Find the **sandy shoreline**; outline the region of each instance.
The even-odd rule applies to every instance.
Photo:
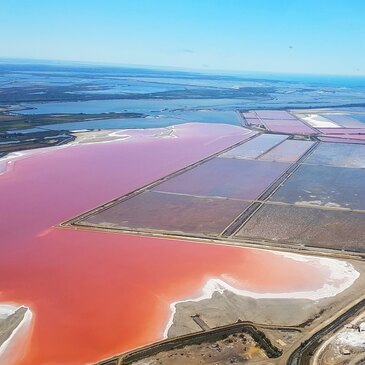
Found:
[[[221,278],[212,278],[208,280],[201,290],[202,294],[197,297],[176,301],[170,304],[170,315],[166,326],[163,332],[163,337],[167,338],[170,329],[174,322],[174,318],[177,310],[177,305],[189,302],[198,302],[212,298],[214,293],[218,293],[222,294],[226,291],[241,297],[256,299],[290,299],[318,301],[327,298],[334,297],[352,286],[361,274],[348,262],[341,260],[319,257],[307,257],[292,253],[285,253],[273,252],[274,254],[281,255],[300,262],[305,262],[318,267],[318,265],[328,269],[329,273],[326,284],[316,290],[285,292],[256,292],[243,289],[239,289],[229,284]],[[337,284],[341,281],[340,285]]]
[[[4,304],[0,304],[0,335],[4,340],[0,344],[0,360],[9,363],[19,356],[22,352],[15,343],[24,341],[31,324],[33,316],[31,310],[27,307]]]

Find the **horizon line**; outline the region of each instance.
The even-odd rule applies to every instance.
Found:
[[[252,76],[255,75],[265,74],[263,75],[302,76],[342,77],[351,78],[364,78],[365,74],[336,74],[297,72],[266,71],[253,70],[224,70],[216,69],[196,68],[172,66],[151,65],[141,64],[126,64],[114,62],[87,61],[75,60],[47,59],[35,58],[1,57],[0,55],[0,65],[4,60],[11,64],[21,63],[45,65],[49,63],[58,63],[66,65],[69,64],[76,64],[84,66],[93,66],[97,65],[103,67],[112,67],[146,69],[164,70],[186,72],[196,72],[208,74],[223,74],[235,76],[248,74]]]

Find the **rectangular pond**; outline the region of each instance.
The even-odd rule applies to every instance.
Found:
[[[352,209],[365,210],[365,195],[363,194],[365,177],[365,169],[359,169],[335,167],[316,165],[302,165],[271,198],[272,201],[286,202],[288,203],[320,206],[329,207],[338,207]]]
[[[238,232],[235,236],[241,239],[249,239],[262,240],[280,243],[287,243],[299,245],[304,245],[342,250],[347,250],[361,252],[365,252],[364,242],[365,232],[365,214],[351,211],[298,207],[290,205],[281,205],[265,204]]]
[[[246,159],[255,159],[286,139],[288,136],[280,135],[263,134],[250,140],[239,146],[232,149],[221,155],[221,157],[243,158]]]
[[[146,231],[150,230],[182,234],[217,235],[249,205],[249,203],[236,200],[213,198],[204,198],[189,196],[146,191],[142,193],[124,201],[122,201],[111,207],[89,216],[77,224],[95,226],[99,228],[108,228]]]
[[[285,163],[238,159],[232,158],[215,158],[154,187],[153,190],[158,191],[186,194],[198,196],[216,196],[247,200],[252,200],[256,199],[277,179],[290,167],[290,164]]]
[[[286,140],[260,157],[259,160],[268,161],[286,162],[291,163],[295,162],[299,159],[313,146],[314,142],[310,141]]]
[[[334,166],[340,167],[357,168],[365,168],[365,145],[356,144],[334,143],[321,143],[311,156],[305,161],[306,163],[315,164]]]

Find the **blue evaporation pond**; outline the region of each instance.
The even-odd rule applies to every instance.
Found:
[[[185,121],[173,118],[133,118],[121,119],[109,119],[86,121],[64,123],[54,124],[50,124],[42,126],[43,130],[47,129],[52,130],[71,130],[94,129],[133,129],[156,128],[160,128],[169,126],[174,125],[186,123]],[[23,130],[23,134],[26,130]]]
[[[215,123],[219,123],[235,125],[241,125],[241,121],[239,115],[234,111],[227,111],[205,110],[199,111],[177,112],[171,113],[175,118],[181,119],[187,122],[194,122]]]
[[[358,120],[363,123],[365,123],[365,114],[361,114],[354,116],[353,114],[352,116],[353,118]]]
[[[21,104],[22,107],[32,108],[31,109],[17,110],[17,113],[26,115],[33,114],[66,114],[84,113],[93,114],[113,112],[129,112],[142,113],[154,115],[168,113],[169,111],[180,110],[224,108],[235,109],[242,107],[243,102],[232,99],[179,99],[175,100],[155,99],[140,100],[132,99],[120,99],[118,100],[96,100],[72,102],[59,102],[37,103]]]

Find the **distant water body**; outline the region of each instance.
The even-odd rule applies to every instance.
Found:
[[[190,122],[209,123],[215,124],[217,123],[235,125],[240,125],[241,123],[239,115],[233,111],[195,111],[191,112],[183,112],[174,114],[174,116],[138,118],[125,118],[105,119],[85,121],[65,123],[49,124],[33,128],[18,130],[9,133],[26,133],[39,132],[45,129],[48,130],[64,130],[103,129],[133,129],[156,128],[161,128],[169,126],[182,124]]]

